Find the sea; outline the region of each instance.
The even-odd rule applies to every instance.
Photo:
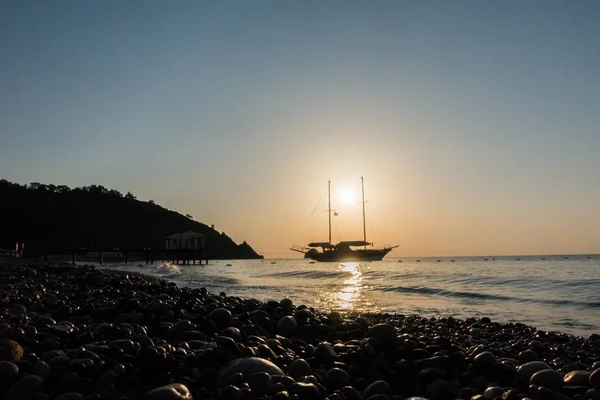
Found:
[[[533,326],[540,330],[564,332],[572,335],[587,336],[592,333],[600,333],[600,255],[554,255],[550,256],[522,256],[427,258],[387,258],[382,261],[331,263],[320,263],[304,259],[212,260],[206,265],[176,265],[166,262],[117,264],[103,264],[101,268],[140,272],[174,282],[180,287],[205,288],[211,292],[265,301],[289,298],[297,305],[303,304],[326,311],[333,310],[345,313],[371,313],[376,312],[431,317],[478,318],[486,316],[499,323],[517,322]]]

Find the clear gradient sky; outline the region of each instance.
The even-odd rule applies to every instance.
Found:
[[[289,245],[327,239],[326,182],[332,180],[332,205],[340,214],[334,218],[333,240],[362,239],[360,204],[341,204],[339,190],[360,191],[360,177],[365,176],[368,238],[378,244],[399,244],[390,256],[600,253],[600,2],[596,1],[292,1],[13,1],[0,2],[0,177],[20,183],[38,182],[76,186],[98,184],[162,204],[225,232],[238,242],[245,240],[266,257],[294,256]]]

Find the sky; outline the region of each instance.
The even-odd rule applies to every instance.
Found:
[[[239,243],[245,240],[265,257],[295,257],[288,247],[327,239],[327,181],[331,181],[331,205],[339,215],[333,218],[332,240],[362,240],[361,175],[365,181],[367,239],[378,245],[399,245],[388,257],[600,253],[600,1],[537,0],[523,1],[233,1],[8,1],[0,2],[0,178],[23,184],[34,182],[79,186],[97,184],[158,203],[223,231]]]

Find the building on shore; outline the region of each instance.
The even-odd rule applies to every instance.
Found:
[[[165,239],[165,249],[170,250],[182,250],[205,249],[205,239],[204,235],[196,232],[190,231],[186,231],[188,232],[179,233],[168,236]]]

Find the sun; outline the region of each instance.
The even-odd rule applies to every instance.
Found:
[[[349,205],[355,202],[356,202],[356,195],[351,189],[347,188],[344,188],[339,191],[339,195],[338,195],[340,203],[343,205]]]

